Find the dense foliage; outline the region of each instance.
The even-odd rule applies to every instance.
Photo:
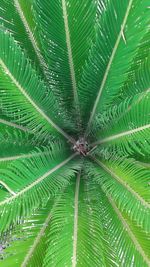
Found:
[[[150,0],[0,0],[0,7],[0,194],[0,267],[30,266],[34,267],[81,267],[121,267],[143,267],[150,266],[150,26]]]

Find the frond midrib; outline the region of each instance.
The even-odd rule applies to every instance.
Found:
[[[68,21],[68,17],[66,4],[66,0],[62,0],[62,6],[64,22],[66,37],[66,41],[68,53],[69,64],[71,76],[72,81],[73,91],[75,107],[77,111],[77,113],[80,117],[79,101],[77,89],[76,77],[75,72],[73,60],[72,50],[71,45],[70,35]]]
[[[76,185],[75,192],[74,209],[74,225],[73,242],[73,252],[72,263],[72,267],[76,267],[77,257],[77,247],[78,231],[78,203],[79,195],[80,181],[81,173],[79,172],[77,176]]]
[[[4,181],[0,180],[0,185],[2,185],[11,195],[15,196],[16,194]]]
[[[8,120],[0,119],[0,123],[13,127],[21,130],[25,132],[30,132],[32,131],[27,128],[15,123],[7,121]]]
[[[32,152],[34,153],[23,154],[7,157],[0,157],[0,162],[13,161],[18,159],[31,158],[37,156],[44,155],[48,155],[51,153],[45,152],[41,152],[37,153],[36,151],[36,153]]]

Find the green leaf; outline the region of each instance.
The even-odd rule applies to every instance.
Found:
[[[42,149],[43,146],[48,144],[44,142],[35,138],[30,134],[20,130],[21,129],[14,128],[10,126],[3,124],[5,125],[1,125],[0,138],[0,168],[7,169],[8,165],[9,165],[14,161],[23,158],[28,158],[32,157],[32,153],[30,153],[34,151],[37,155],[37,152],[35,148],[39,147]]]
[[[144,91],[148,91],[149,90],[150,76],[149,78],[150,72],[150,48],[149,50],[150,42],[150,31],[149,29],[148,33],[144,36],[135,58],[128,73],[128,76],[126,81],[120,89],[120,92],[113,101],[118,102],[120,103],[120,99],[124,99],[130,95],[130,96],[134,96],[135,92],[140,93]]]
[[[114,107],[110,109],[101,116],[97,117],[94,128],[95,128],[94,134],[97,141],[92,144],[93,147],[100,144],[103,146],[109,146],[112,150],[117,148],[117,151],[121,149],[131,154],[135,151],[140,154],[148,152],[150,147],[150,140],[149,136],[150,132],[150,107],[149,103],[150,99],[150,91],[145,92],[140,94],[135,95],[134,97],[128,98],[124,101],[118,106],[114,106]]]
[[[49,226],[53,212],[54,207],[58,197],[57,196],[55,201],[52,200],[48,202],[46,206],[38,209],[30,217],[26,218],[22,224],[15,227],[7,237],[2,236],[2,241],[1,245],[3,249],[0,254],[2,259],[1,266],[12,266],[16,263],[21,266],[26,266],[27,263],[30,262],[30,267],[33,263],[42,265],[42,260],[46,250],[47,246],[47,235],[49,228]]]
[[[55,144],[53,148],[45,148],[44,153],[34,153],[33,157],[21,159],[16,161],[9,166],[6,171],[1,170],[0,176],[5,190],[6,189],[9,188],[9,190],[5,191],[1,187],[0,194],[0,211],[3,215],[1,218],[1,224],[0,230],[1,232],[5,230],[13,224],[17,222],[19,223],[21,218],[25,216],[30,215],[32,211],[36,208],[42,203],[46,203],[49,197],[53,196],[60,190],[63,185],[67,184],[74,173],[81,165],[77,165],[77,161],[70,161],[77,155],[72,153],[71,157],[69,151],[65,150],[60,154],[61,146],[56,145]],[[4,182],[7,186],[7,188],[4,184]]]
[[[135,222],[134,217],[130,217],[130,214],[125,212],[126,206],[123,207],[123,193],[122,196],[122,201],[118,204],[117,196],[118,192],[113,189],[110,184],[106,194],[106,185],[103,179],[103,172],[102,168],[98,173],[96,167],[91,165],[90,170],[88,173],[88,177],[91,178],[93,177],[93,180],[101,186],[101,190],[99,187],[99,201],[97,205],[99,204],[100,208],[99,209],[99,214],[102,223],[104,227],[104,233],[106,234],[108,243],[112,245],[114,253],[117,255],[119,261],[131,265],[131,262],[137,266],[149,266],[149,261],[150,255],[148,250],[146,244],[148,245],[149,241],[150,232],[145,234],[140,225]],[[131,205],[131,198],[130,203],[125,205]],[[115,234],[116,239],[113,238]]]
[[[94,174],[94,181],[96,181],[103,189],[106,195],[110,194],[111,198],[116,202],[119,209],[130,217],[131,221],[133,220],[137,222],[135,223],[140,226],[143,230],[150,233],[149,221],[150,219],[150,207],[149,198],[148,201],[143,199],[137,192],[133,190],[130,184],[123,180],[121,176],[118,175],[117,171],[109,167],[107,167],[107,163],[97,159],[97,158],[93,157],[93,160],[100,166],[95,166],[95,168],[94,169],[91,165],[91,172],[89,168],[89,172],[91,176]]]
[[[52,92],[47,93],[47,89],[43,81],[41,81],[20,48],[13,39],[8,33],[4,33],[0,30],[0,38],[2,45],[0,50],[1,60],[0,64],[1,66],[0,72],[2,77],[2,81],[0,85],[2,97],[1,98],[1,104],[4,110],[7,106],[6,112],[3,114],[12,117],[14,112],[16,117],[15,122],[19,121],[22,124],[26,124],[27,127],[32,130],[41,132],[59,132],[68,139],[72,140],[57,124],[53,121],[58,121],[62,122],[62,118],[60,119],[59,108]],[[11,55],[10,51],[8,54],[8,48],[12,53]]]
[[[81,83],[82,88],[81,93],[83,109],[83,114],[85,122],[88,123],[86,131],[86,135],[88,135],[89,129],[95,115],[98,111],[104,111],[112,102],[112,97],[117,96],[120,92],[120,86],[124,84],[128,77],[128,72],[138,52],[144,36],[148,33],[149,28],[147,27],[149,19],[149,13],[148,9],[149,3],[147,0],[143,2],[139,0],[121,1],[120,0],[110,1],[101,1],[105,4],[102,7],[100,18],[97,27],[97,39],[89,55],[87,66],[84,70],[83,79]],[[89,119],[87,116],[87,112],[90,117]]]
[[[80,120],[80,106],[78,96],[78,82],[81,76],[83,67],[87,58],[89,48],[94,37],[93,28],[95,22],[96,6],[95,1],[88,0],[85,4],[81,1],[75,1],[65,0],[53,1],[43,0],[42,2],[38,0],[35,4],[36,18],[37,23],[38,23],[40,39],[45,61],[48,66],[48,70],[50,88],[58,95],[60,101],[72,115],[78,116],[77,122]]]
[[[57,265],[66,266],[79,266],[83,265],[90,266],[103,266],[104,261],[105,263],[103,252],[103,243],[101,235],[101,225],[99,221],[99,213],[96,206],[94,206],[95,200],[93,193],[94,189],[91,194],[89,187],[87,191],[87,181],[80,177],[80,173],[76,179],[76,183],[74,180],[66,191],[60,201],[56,207],[54,214],[51,221],[50,231],[48,236],[49,242],[43,266],[48,266],[49,264],[53,266],[59,266]]]
[[[33,64],[37,69],[41,75],[44,74],[44,63],[42,55],[40,51],[40,47],[38,38],[38,34],[36,29],[36,25],[33,16],[33,10],[32,5],[33,0],[23,1],[25,0],[11,0],[13,1],[6,0],[2,0],[1,3],[1,18],[0,23],[4,29],[5,30],[9,31],[14,37],[17,42],[21,45],[22,49],[24,49],[26,54],[31,60]]]
[[[108,267],[150,267],[150,105],[150,49],[149,0],[88,0],[84,1],[78,0],[1,0],[0,7],[0,192],[0,264],[4,267],[37,266]]]

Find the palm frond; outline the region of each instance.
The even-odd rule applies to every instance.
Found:
[[[86,132],[87,135],[92,122],[95,115],[98,111],[106,109],[112,100],[112,96],[118,95],[120,87],[127,79],[130,68],[133,61],[137,54],[144,35],[147,34],[148,30],[147,24],[149,19],[148,6],[148,1],[141,2],[140,0],[134,1],[133,0],[129,1],[111,1],[107,1],[103,1],[102,9],[99,21],[97,25],[97,39],[89,55],[87,66],[84,70],[83,79],[81,83],[82,88],[81,93],[83,110],[83,114],[86,124],[87,112],[90,116]]]
[[[0,22],[2,27],[13,35],[15,39],[21,46],[25,51],[28,56],[41,75],[44,74],[45,63],[42,55],[40,51],[40,46],[38,38],[38,33],[37,33],[35,21],[34,22],[33,15],[34,15],[32,6],[33,4],[33,0],[24,1],[16,0],[8,1],[10,0],[2,0],[1,3],[1,20]]]
[[[108,122],[109,124],[115,121],[116,120],[118,121],[123,115],[129,112],[132,107],[132,106],[137,105],[140,103],[143,98],[148,96],[150,92],[150,86],[149,88],[150,80],[150,64],[149,66],[150,58],[150,53],[148,54],[147,54],[143,61],[138,64],[137,63],[137,68],[132,72],[128,78],[127,82],[121,89],[118,99],[113,101],[113,106],[106,111],[98,114],[94,123],[94,126],[96,127],[96,124],[95,126],[97,120],[100,120],[101,128],[103,131],[103,127],[107,126]],[[95,127],[94,130],[96,131]]]
[[[42,142],[36,139],[33,140],[33,136],[21,130],[17,130],[11,127],[12,126],[1,125],[0,130],[0,169],[7,169],[8,165],[10,165],[12,161],[16,160],[21,158],[32,157],[31,152],[32,151],[33,151],[35,147],[42,147],[44,144],[43,140]],[[1,176],[0,179],[1,181]]]
[[[50,2],[46,0],[42,1],[36,1],[35,7],[36,13],[36,20],[38,24],[41,44],[45,56],[45,60],[48,66],[48,71],[50,86],[59,97],[59,99],[62,103],[69,111],[72,110],[73,114],[77,114],[79,122],[80,116],[80,109],[78,97],[78,81],[80,78],[85,61],[87,57],[91,42],[93,39],[93,26],[95,21],[96,7],[95,1],[86,1],[86,4],[81,1],[59,0]]]
[[[125,200],[125,196],[122,191],[122,199],[119,200],[119,188],[115,190],[111,183],[107,183],[103,178],[104,174],[102,168],[99,172],[96,166],[89,166],[88,174],[89,178],[92,177],[94,181],[100,185],[101,196],[100,200],[101,206],[100,213],[101,219],[104,224],[104,228],[108,235],[108,242],[112,242],[111,243],[119,259],[126,264],[130,265],[134,258],[137,266],[144,265],[149,266],[150,259],[149,261],[150,255],[148,250],[144,244],[149,244],[149,240],[150,232],[145,233],[145,229],[142,231],[141,225],[136,221],[135,216],[131,216],[132,210],[132,202],[130,197],[130,203],[128,198],[128,204]],[[143,212],[139,209],[133,212],[140,217],[139,213]],[[127,215],[126,209],[130,204],[130,211]],[[116,237],[116,240],[114,240],[114,232]],[[148,223],[149,219],[147,219],[147,227]],[[116,217],[116,222],[114,222]],[[112,214],[110,218],[110,214]],[[146,220],[145,223],[146,226]],[[128,259],[125,258],[128,257]]]
[[[13,229],[11,234],[6,237],[2,235],[2,247],[4,248],[1,253],[2,260],[1,262],[1,266],[13,266],[17,260],[17,264],[21,266],[27,266],[27,263],[39,265],[40,263],[42,266],[42,260],[45,253],[46,248],[48,244],[46,243],[47,239],[47,233],[50,226],[49,225],[53,214],[53,210],[58,200],[58,196],[54,203],[53,199],[49,201],[45,207],[40,208],[37,210],[20,225],[18,225]],[[32,226],[31,224],[32,221]]]
[[[2,169],[0,175],[1,181],[5,183],[9,189],[9,193],[5,190],[8,188],[1,188],[1,193],[0,195],[1,199],[0,206],[1,214],[3,214],[1,221],[1,231],[8,228],[11,225],[17,221],[19,222],[22,217],[29,214],[42,203],[46,202],[50,196],[54,195],[64,184],[68,183],[71,177],[74,173],[76,168],[78,169],[80,165],[77,165],[77,161],[70,162],[77,154],[70,155],[65,149],[62,155],[60,152],[61,147],[55,145],[53,149],[49,148],[45,149],[44,153],[40,154],[36,154],[31,158],[27,158],[18,160],[10,165],[7,169],[7,171]],[[10,194],[10,189],[13,193],[13,195]],[[29,207],[26,210],[26,204]],[[17,211],[13,212],[14,208]],[[65,168],[68,167],[68,170]]]
[[[87,189],[87,185],[88,181],[83,181],[83,176],[79,174],[74,182],[70,186],[63,196],[54,213],[54,216],[51,221],[51,225],[49,235],[49,243],[44,261],[44,266],[48,266],[48,264],[55,266],[59,265],[66,266],[64,265],[71,266],[81,265],[92,266],[102,266],[105,262],[103,251],[101,232],[102,231],[101,226],[99,220],[99,215],[98,208],[94,206],[95,202],[95,198],[93,194],[92,188]]]
[[[21,123],[25,123],[31,129],[42,128],[42,130],[53,132],[59,132],[68,139],[72,140],[52,119],[61,121],[59,117],[59,108],[55,100],[55,98],[52,92],[46,93],[46,88],[43,82],[39,80],[34,69],[33,69],[23,53],[12,37],[8,33],[0,32],[1,48],[0,52],[1,58],[0,64],[1,66],[1,74],[2,78],[1,91],[2,95],[1,100],[1,105],[4,109],[7,105],[7,114],[12,117],[12,110],[16,116],[20,116],[19,121]],[[8,52],[8,48],[12,51],[13,56]],[[12,93],[12,88],[13,90],[13,96]],[[11,99],[10,96],[10,91],[11,93]]]
[[[131,65],[131,68],[128,74],[128,77],[126,81],[120,89],[119,92],[118,96],[116,96],[113,100],[113,102],[117,104],[124,100],[129,96],[133,96],[136,94],[144,92],[149,91],[149,87],[150,79],[149,77],[150,73],[150,42],[150,29],[147,35],[143,36],[145,37],[139,49],[140,51],[140,55],[137,51],[137,58],[135,58],[135,62]],[[142,54],[141,52],[142,49]]]
[[[142,153],[148,151],[150,147],[150,141],[149,137],[150,131],[150,107],[149,103],[150,99],[150,92],[146,90],[146,92],[139,94],[132,98],[128,98],[118,106],[115,106],[102,115],[104,116],[97,117],[96,124],[97,124],[95,128],[94,134],[96,134],[95,138],[98,139],[98,133],[100,133],[100,139],[93,143],[92,146],[101,145],[107,146],[109,141],[109,147],[120,149],[126,150],[130,155],[134,150],[138,153]]]
[[[150,38],[149,15],[149,0],[88,0],[84,1],[78,0],[1,0],[0,7],[0,142],[0,265],[4,267],[46,266],[99,267],[150,267],[150,149]]]
[[[133,159],[127,159],[116,153],[115,157],[112,155],[108,160],[108,157],[106,162],[102,156],[101,163],[106,170],[114,176],[115,176],[116,181],[117,180],[124,185],[128,187],[128,189],[132,191],[137,197],[141,198],[141,202],[146,205],[145,201],[147,202],[147,206],[149,206],[150,201],[149,182],[149,177],[150,173],[148,169],[141,166]],[[105,161],[102,163],[103,159]],[[115,158],[115,163],[114,161]]]
[[[92,169],[95,174],[94,179],[97,183],[98,182],[105,192],[107,196],[108,192],[115,201],[121,210],[129,216],[131,220],[133,219],[137,224],[147,232],[150,232],[150,228],[148,222],[150,218],[150,206],[149,202],[144,200],[137,192],[135,192],[129,184],[123,180],[121,176],[117,175],[117,171],[112,170],[111,168],[107,167],[106,163],[101,162],[103,161],[98,160],[95,158],[93,158],[95,162],[99,165],[99,168]]]

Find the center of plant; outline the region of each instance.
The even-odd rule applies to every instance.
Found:
[[[78,139],[73,147],[73,149],[75,152],[79,152],[80,154],[81,155],[86,156],[89,150],[89,146],[87,141],[83,138],[79,138],[79,141]]]

